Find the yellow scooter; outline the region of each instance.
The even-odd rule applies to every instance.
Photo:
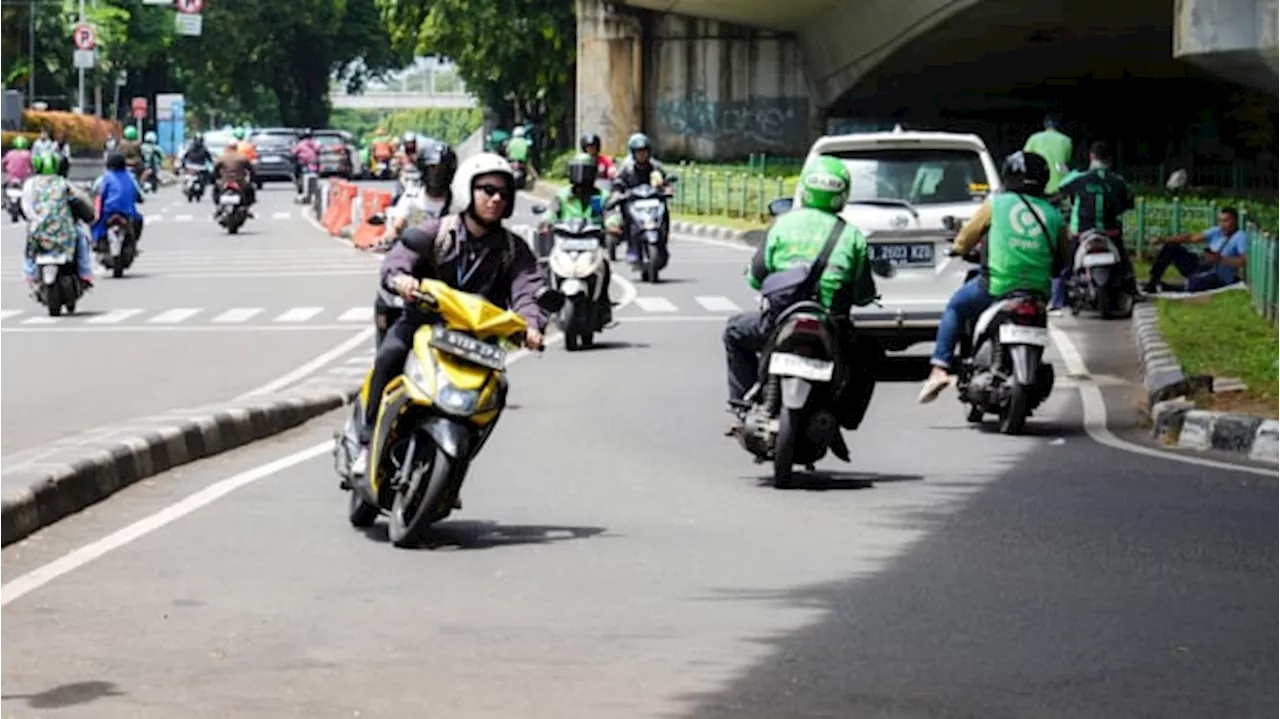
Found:
[[[352,477],[349,470],[358,450],[358,429],[367,409],[372,369],[367,376],[344,429],[335,434],[335,467],[349,493],[349,521],[356,527],[370,527],[383,511],[389,516],[389,536],[395,547],[415,547],[428,527],[453,512],[469,464],[486,442],[505,405],[508,384],[505,374],[507,349],[502,345],[521,341],[528,325],[516,314],[492,304],[479,295],[462,292],[436,280],[423,280],[413,301],[429,318],[417,331],[402,374],[386,385],[375,426],[367,476]],[[538,304],[551,314],[558,311],[564,300],[560,293],[547,289],[538,298]]]

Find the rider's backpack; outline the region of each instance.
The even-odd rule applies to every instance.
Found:
[[[818,283],[826,268],[830,256],[843,234],[846,224],[843,218],[838,217],[821,251],[813,263],[800,263],[781,271],[771,273],[765,277],[761,284],[761,294],[765,301],[763,309],[766,324],[771,326],[778,316],[795,304],[807,301],[815,301],[818,296]]]

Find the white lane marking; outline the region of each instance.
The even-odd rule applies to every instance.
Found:
[[[638,294],[638,290],[635,284],[614,271],[611,275],[611,281],[619,285],[623,295],[617,299],[618,305],[613,309],[619,310],[633,303],[636,299]]]
[[[354,307],[347,310],[338,317],[338,322],[361,322],[372,321],[374,314],[374,309],[370,306],[365,306],[361,307]]]
[[[291,213],[284,211],[279,211],[272,214],[273,219],[282,220],[286,220],[291,218]]]
[[[237,489],[293,466],[322,455],[332,450],[333,442],[329,440],[220,481],[182,500],[100,539],[76,549],[54,561],[33,570],[3,585],[0,589],[0,606],[6,606],[11,602],[41,587],[59,577],[86,565],[113,551],[209,504]]]
[[[673,303],[662,297],[637,297],[634,302],[643,310],[647,312],[675,312],[677,309]]]
[[[47,325],[56,323],[62,318],[60,317],[42,316],[35,316],[24,320],[22,324],[27,325]]]
[[[297,307],[292,308],[278,316],[272,321],[276,322],[287,323],[304,322],[324,311],[322,307]]]
[[[726,297],[720,296],[695,297],[696,302],[709,311],[724,311],[735,312],[740,309],[734,302]]]
[[[372,326],[362,330],[333,348],[325,352],[293,370],[261,386],[242,395],[237,399],[275,392],[310,375],[329,363],[354,349],[371,338],[376,330]]]
[[[176,215],[174,218],[175,221],[180,222],[188,222],[193,220],[193,215],[187,214],[183,214],[181,215]]]
[[[23,574],[0,587],[0,606],[4,606],[40,588],[56,579],[91,563],[113,551],[122,547],[210,504],[238,489],[302,463],[331,452],[334,441],[330,439],[219,481],[165,508],[104,537],[82,546],[49,563]],[[529,355],[524,349],[508,355],[508,366]],[[547,338],[548,347],[555,345],[563,336],[558,335]]]
[[[58,327],[5,327],[0,329],[0,333],[34,333],[49,332],[76,333],[80,332],[91,333],[116,332],[120,333],[135,332],[238,332],[242,331],[287,332],[331,331],[346,332],[351,331],[351,323],[344,324],[281,324],[259,325],[206,325],[198,324],[186,325],[174,324],[152,325],[120,325],[91,327],[83,325],[65,325]],[[47,318],[36,323],[43,325],[50,325],[56,322],[56,318]]]
[[[0,312],[0,320],[9,319],[18,315],[22,314],[23,310],[4,310]]]
[[[1216,469],[1242,472],[1275,478],[1277,470],[1235,464],[1204,458],[1189,456],[1143,446],[1121,439],[1111,432],[1107,425],[1107,414],[1105,400],[1099,387],[1090,379],[1088,370],[1080,353],[1066,333],[1051,324],[1048,329],[1051,337],[1068,370],[1068,377],[1076,381],[1081,396],[1084,412],[1084,429],[1089,436],[1098,443],[1115,449],[1157,458]]]
[[[198,313],[202,311],[200,308],[175,308],[162,313],[148,320],[148,323],[161,324],[174,324],[182,322]]]
[[[113,324],[118,323],[145,311],[141,309],[122,309],[120,310],[113,310],[102,315],[88,319],[86,324]]]
[[[213,318],[210,322],[217,323],[243,323],[263,311],[263,308],[233,308]]]
[[[652,323],[675,322],[725,322],[727,318],[721,315],[648,315],[644,316],[637,316],[615,317],[616,320],[621,323]]]

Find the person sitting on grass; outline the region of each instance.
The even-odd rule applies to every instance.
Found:
[[[1217,226],[1201,232],[1152,239],[1152,244],[1160,246],[1160,250],[1152,265],[1150,279],[1143,288],[1146,293],[1153,294],[1163,289],[1170,291],[1201,292],[1226,286],[1238,282],[1238,269],[1245,266],[1249,242],[1247,234],[1239,228],[1238,211],[1232,207],[1224,207],[1219,212]],[[1172,265],[1185,277],[1185,283],[1178,285],[1160,282],[1163,274]],[[1183,245],[1205,242],[1205,252],[1198,256]]]

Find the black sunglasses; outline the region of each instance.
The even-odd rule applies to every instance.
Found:
[[[491,197],[500,195],[509,200],[515,193],[508,187],[503,185],[485,184],[477,185],[475,189],[482,191],[487,195]]]

